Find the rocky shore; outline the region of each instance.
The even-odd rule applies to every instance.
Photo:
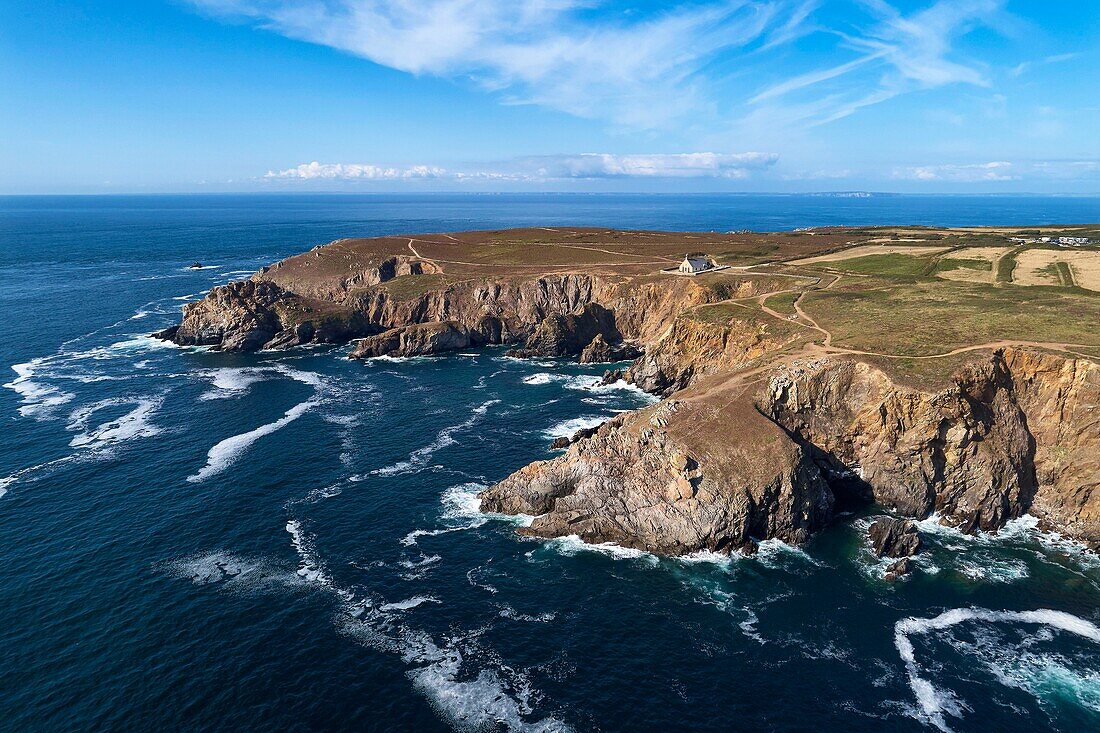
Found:
[[[710,304],[740,303],[785,287],[767,277],[731,274],[709,278],[656,277],[641,272],[475,272],[448,278],[447,264],[420,258],[414,255],[370,256],[367,267],[333,245],[291,258],[246,280],[215,288],[201,301],[185,305],[181,324],[156,335],[183,345],[207,345],[233,351],[286,348],[309,343],[352,344],[350,357],[423,356],[491,344],[511,344],[513,357],[569,357],[592,363],[634,360],[622,378],[666,399],[652,407],[622,416],[555,446],[565,453],[524,467],[482,493],[483,510],[536,516],[524,533],[542,538],[568,535],[671,555],[705,551],[750,551],[763,539],[802,543],[833,520],[838,508],[873,502],[908,518],[935,515],[965,531],[994,531],[1026,513],[1037,515],[1045,526],[1100,548],[1100,368],[1094,360],[1012,346],[977,352],[937,388],[903,385],[880,363],[853,353],[835,353],[806,343],[806,329],[754,319],[734,307],[720,318],[702,314]],[[884,546],[911,546],[907,533],[894,528],[884,534]]]

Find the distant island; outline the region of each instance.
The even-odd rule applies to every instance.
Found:
[[[205,299],[185,306],[181,323],[155,335],[182,344],[245,352],[320,343],[351,344],[351,358],[422,356],[486,345],[509,345],[515,358],[570,358],[609,365],[604,381],[621,380],[664,399],[561,442],[558,456],[531,464],[482,492],[483,511],[534,516],[522,533],[542,537],[568,535],[671,555],[698,552],[751,552],[762,539],[802,543],[847,508],[874,502],[895,512],[870,528],[877,552],[900,558],[891,571],[902,574],[921,541],[908,518],[935,517],[966,532],[993,531],[1027,513],[1047,527],[1100,549],[1100,225],[1035,228],[822,228],[780,233],[678,233],[580,228],[544,228],[339,240],[264,268],[249,279],[214,288]]]

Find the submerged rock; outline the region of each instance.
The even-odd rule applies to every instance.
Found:
[[[556,450],[565,449],[573,444],[590,437],[596,434],[599,430],[599,426],[588,428],[582,428],[574,432],[572,436],[564,437],[566,436],[556,438],[551,444],[551,448]]]

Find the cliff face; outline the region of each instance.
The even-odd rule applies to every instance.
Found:
[[[732,319],[725,323],[710,323],[683,316],[675,320],[670,331],[654,344],[631,366],[628,379],[649,393],[667,395],[684,388],[709,375],[732,371],[766,354],[776,351],[794,340],[791,334],[774,332],[764,325],[751,321]]]
[[[999,529],[1009,520],[1030,512],[1072,536],[1100,546],[1100,369],[1094,363],[1012,348],[959,370],[948,389],[927,393],[897,385],[881,370],[850,358],[831,357],[790,363],[776,368],[754,400],[712,378],[647,411],[605,425],[595,436],[574,444],[564,456],[531,465],[491,488],[482,496],[490,510],[538,514],[529,532],[541,536],[576,534],[589,541],[609,541],[669,554],[741,547],[751,538],[802,541],[830,520],[835,501],[874,501],[909,516],[924,517],[936,512],[966,531]]]
[[[673,315],[691,306],[723,298],[725,293],[669,276],[644,283],[629,277],[602,277],[580,274],[478,278],[450,284],[428,280],[431,265],[394,257],[375,269],[349,277],[294,281],[276,267],[263,270],[250,280],[213,288],[204,300],[185,306],[181,325],[163,335],[182,345],[213,345],[220,349],[245,351],[288,347],[309,343],[340,343],[418,324],[451,323],[475,344],[524,343],[534,355],[559,356],[579,353],[598,335],[611,344],[625,338],[645,343],[656,339]],[[361,350],[379,356],[377,347]]]
[[[561,457],[529,465],[482,494],[482,508],[491,512],[537,514],[530,527],[520,531],[535,536],[550,537],[574,534],[589,542],[608,542],[674,556],[699,550],[728,551],[752,545],[752,538],[776,537],[791,542],[802,542],[832,519],[832,496],[820,471],[804,450],[773,423],[757,413],[748,399],[726,406],[743,431],[754,435],[753,444],[732,442],[717,453],[706,441],[694,440],[690,430],[699,425],[700,405],[671,401],[606,423],[592,436],[578,441]]]
[[[792,364],[775,374],[759,404],[762,411],[797,436],[833,474],[849,475],[848,484],[856,493],[911,516],[922,517],[936,511],[965,530],[997,530],[1007,521],[1030,511],[1076,536],[1094,543],[1100,540],[1100,414],[1100,371],[1095,363],[1019,349],[997,351],[992,359],[967,366],[955,375],[952,387],[933,394],[900,387],[879,370],[862,363],[832,359]]]

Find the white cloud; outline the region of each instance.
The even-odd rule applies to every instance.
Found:
[[[1013,164],[1004,160],[978,164],[952,164],[919,166],[896,169],[892,175],[895,179],[931,182],[999,182],[1019,180],[1020,176],[1015,174]]]
[[[533,174],[540,178],[617,178],[632,177],[655,178],[747,178],[751,173],[769,168],[778,161],[778,155],[769,153],[756,153],[722,154],[710,152],[637,155],[589,154],[551,156],[527,159],[523,164],[534,167]]]
[[[316,161],[280,171],[269,170],[263,177],[269,179],[290,179],[309,180],[318,179],[341,180],[400,180],[441,178],[449,176],[443,168],[424,166],[415,166],[403,168],[387,167],[365,164],[321,164]]]
[[[909,92],[937,88],[953,84],[988,86],[989,82],[979,65],[951,60],[955,40],[980,26],[995,25],[1003,18],[1004,0],[941,0],[920,11],[905,16],[884,0],[860,0],[874,19],[866,28],[830,31],[843,40],[842,45],[858,55],[842,63],[804,72],[765,87],[748,101],[757,107],[745,120],[754,125],[821,125],[844,118],[865,107],[880,103]]]
[[[483,165],[450,169],[434,166],[391,167],[368,164],[327,163],[311,162],[283,170],[268,171],[264,178],[268,180],[397,181],[432,179],[452,180],[545,181],[570,179],[679,178],[746,179],[754,173],[770,169],[778,160],[777,154],[756,152],[727,154],[708,152],[675,154],[621,155],[602,153],[544,156],[521,158],[491,166]]]
[[[338,49],[391,68],[415,74],[469,81],[508,104],[533,104],[634,129],[736,129],[764,131],[763,139],[776,139],[788,130],[826,124],[906,93],[957,84],[988,86],[988,68],[957,56],[955,44],[978,26],[999,28],[1008,23],[1003,0],[937,0],[914,12],[902,13],[885,0],[851,0],[841,18],[824,0],[669,0],[665,3],[601,0],[185,0],[214,16],[242,19],[281,35]],[[779,50],[812,35],[814,50],[806,56]],[[800,59],[818,59],[827,43],[829,64],[798,68]],[[776,79],[776,69],[796,70]]]
[[[1058,160],[1037,162],[1032,165],[1032,169],[1037,177],[1062,180],[1073,180],[1096,179],[1100,178],[1100,160]]]
[[[709,106],[697,74],[718,51],[741,47],[761,38],[770,27],[781,23],[780,9],[795,8],[782,33],[791,38],[809,10],[791,0],[723,0],[707,3],[679,0],[654,13],[596,12],[600,3],[592,0],[189,0],[212,15],[248,18],[264,28],[293,38],[333,47],[402,71],[453,78],[466,77],[514,102],[539,104],[580,116],[606,118],[620,124],[644,128],[659,126]]]

